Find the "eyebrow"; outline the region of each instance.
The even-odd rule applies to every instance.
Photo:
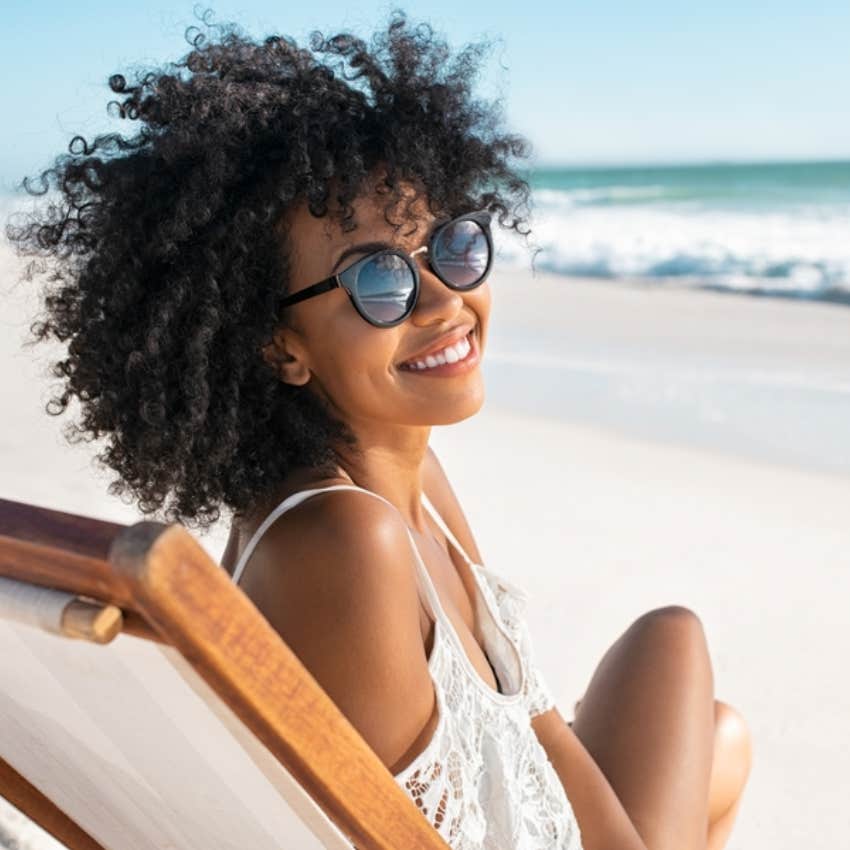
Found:
[[[337,259],[331,270],[331,274],[334,274],[344,260],[353,255],[361,253],[366,253],[396,247],[391,243],[383,241],[370,241],[353,245],[344,249]],[[433,223],[428,232],[425,242],[427,244],[438,227],[447,222],[453,220],[450,218],[437,218]]]
[[[335,273],[342,262],[350,256],[361,253],[367,253],[393,247],[390,243],[379,241],[370,241],[350,246],[343,250],[332,269],[332,273]]]

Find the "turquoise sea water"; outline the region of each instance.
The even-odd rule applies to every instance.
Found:
[[[541,250],[534,258],[534,268],[571,276],[650,280],[659,283],[700,286],[738,292],[850,302],[850,161],[834,162],[742,164],[600,168],[543,168],[525,173],[534,190],[532,240]],[[499,247],[504,261],[529,266],[530,254],[521,242],[502,238]]]
[[[529,268],[532,262],[531,248],[541,249],[533,258],[533,268],[564,275],[617,280],[642,280],[664,285],[698,286],[731,292],[824,300],[850,304],[850,161],[832,162],[741,164],[599,168],[541,168],[524,173],[533,189],[531,246],[499,227],[494,228],[499,263]],[[27,208],[36,201],[24,194],[0,196],[0,214],[4,219],[12,207]]]

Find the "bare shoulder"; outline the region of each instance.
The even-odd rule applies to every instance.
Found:
[[[470,526],[442,465],[432,447],[428,446],[423,471],[425,493],[470,557],[477,563],[483,563],[482,558]]]
[[[350,722],[392,772],[397,772],[423,748],[434,724],[436,702],[419,624],[419,605],[412,542],[402,517],[392,506],[367,493],[345,489],[316,494],[280,518],[298,521],[276,522],[261,540],[263,551],[254,567],[247,593]]]

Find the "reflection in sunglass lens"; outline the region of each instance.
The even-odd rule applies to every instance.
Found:
[[[403,258],[396,254],[386,252],[378,254],[361,268],[357,277],[357,293],[362,306],[371,317],[380,322],[392,322],[403,316],[412,305],[415,284],[413,273]]]
[[[460,287],[471,286],[480,280],[486,271],[490,257],[489,242],[481,225],[469,218],[448,225],[440,234],[433,248],[432,261],[443,276],[455,286]]]

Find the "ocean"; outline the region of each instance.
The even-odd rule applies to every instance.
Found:
[[[723,290],[727,292],[833,301],[850,304],[850,161],[826,162],[587,168],[541,168],[523,173],[533,189],[530,244],[499,227],[493,227],[500,263],[577,277],[637,281]]]
[[[642,282],[667,286],[689,286],[738,293],[850,303],[850,161],[819,162],[592,168],[540,168],[522,172],[533,188],[529,243],[495,224],[493,230],[499,266],[516,266],[575,277]],[[7,191],[0,193],[0,213],[5,218],[13,206],[31,207],[33,199]]]

